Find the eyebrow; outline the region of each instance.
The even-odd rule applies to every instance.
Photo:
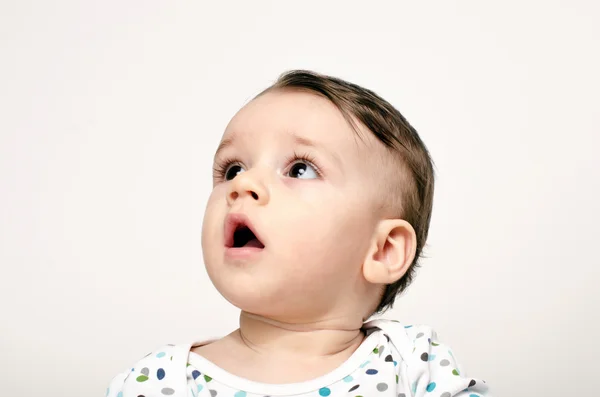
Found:
[[[335,152],[307,138],[298,135],[292,132],[291,135],[294,141],[294,143],[299,145],[322,150],[341,166],[342,162],[340,156]]]
[[[341,166],[342,162],[340,157],[338,153],[323,146],[305,137],[299,135],[293,132],[290,133],[294,143],[298,145],[308,147],[319,150],[320,149],[328,155]],[[220,152],[232,145],[236,134],[234,133],[232,137],[228,138],[222,140],[217,149],[214,156],[216,158]]]
[[[233,144],[233,138],[226,138],[221,141],[214,155],[214,158],[217,158],[220,152],[222,151]]]

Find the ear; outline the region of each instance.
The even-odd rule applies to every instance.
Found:
[[[376,228],[373,238],[363,265],[363,275],[368,282],[375,284],[390,284],[398,280],[406,273],[414,259],[416,252],[417,242],[415,230],[407,221],[400,219],[389,219],[380,221]]]

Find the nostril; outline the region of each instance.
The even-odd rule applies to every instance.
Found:
[[[255,192],[251,192],[252,197],[256,200],[258,200],[258,196]]]

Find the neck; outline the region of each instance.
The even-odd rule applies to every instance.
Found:
[[[339,317],[311,322],[283,322],[241,311],[239,335],[242,342],[250,349],[262,355],[291,357],[300,358],[332,356],[351,354],[360,345],[364,338],[361,328],[363,323],[361,318]]]

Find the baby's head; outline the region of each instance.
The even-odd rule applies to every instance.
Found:
[[[306,71],[293,71],[287,73],[240,110],[229,123],[215,155],[214,182],[204,218],[202,241],[204,259],[209,276],[220,293],[234,305],[247,312],[287,322],[320,321],[332,318],[353,317],[364,319],[391,306],[395,298],[410,284],[427,237],[432,208],[434,177],[433,164],[425,145],[403,116],[387,102],[371,91],[339,79]]]

